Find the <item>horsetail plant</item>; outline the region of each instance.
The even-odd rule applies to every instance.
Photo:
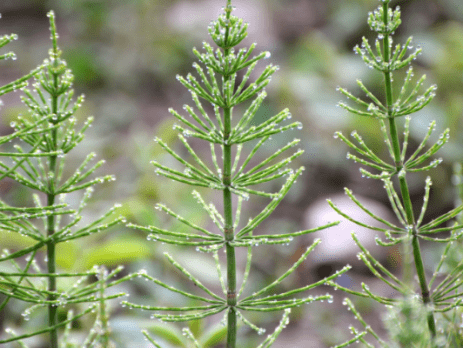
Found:
[[[269,64],[255,81],[251,83],[251,74],[259,61],[271,57],[268,51],[251,57],[256,44],[235,51],[235,47],[246,37],[248,24],[231,14],[234,8],[228,0],[223,13],[209,27],[209,34],[218,47],[215,51],[209,43],[203,42],[204,54],[193,48],[194,53],[205,69],[196,63],[192,64],[200,79],[188,74],[186,78],[177,75],[177,80],[189,90],[197,110],[188,105],[183,106],[191,120],[172,109],[168,111],[181,123],[173,128],[178,131],[178,137],[190,155],[191,161],[185,160],[159,138],[154,139],[158,144],[186,168],[183,172],[154,161],[156,174],[190,185],[222,191],[223,213],[212,204],[207,204],[197,190],[193,191],[194,197],[215,224],[216,231],[205,229],[185,219],[162,204],[158,204],[155,208],[177,219],[189,228],[192,232],[175,232],[152,226],[141,226],[130,223],[129,227],[149,233],[147,239],[171,244],[194,247],[199,251],[210,253],[214,256],[223,293],[219,295],[206,287],[183,266],[166,253],[167,260],[198,287],[206,293],[208,297],[193,294],[170,286],[142,271],[142,277],[162,287],[205,304],[182,307],[151,306],[122,302],[129,307],[153,311],[152,318],[170,322],[180,322],[200,319],[223,312],[227,330],[227,348],[237,347],[237,325],[240,320],[261,335],[264,331],[245,317],[245,312],[262,312],[285,311],[279,327],[258,346],[269,347],[289,321],[288,316],[291,308],[303,304],[327,299],[331,302],[331,295],[294,297],[299,294],[335,278],[350,268],[346,267],[324,280],[296,289],[276,294],[267,294],[274,289],[300,265],[321,240],[316,240],[288,271],[273,282],[250,295],[245,295],[244,290],[250,272],[253,247],[259,245],[288,244],[296,237],[327,228],[339,222],[334,222],[317,228],[290,233],[254,235],[253,231],[274,211],[303,171],[303,166],[295,170],[288,167],[291,161],[302,155],[303,151],[299,150],[284,159],[273,161],[281,154],[297,145],[300,140],[295,139],[250,169],[250,164],[257,152],[272,136],[302,127],[298,121],[283,126],[284,121],[291,118],[290,111],[286,109],[256,125],[255,115],[266,97],[265,87],[279,67]],[[249,199],[251,194],[271,199],[266,207],[241,227],[239,219],[243,202]],[[209,164],[198,155],[189,144],[188,138],[196,138],[209,142],[211,153]],[[235,248],[247,248],[247,263],[241,285],[238,288]],[[249,187],[286,177],[286,181],[278,192],[271,193]],[[232,119],[233,108],[254,98],[243,114],[236,121]],[[225,249],[227,262],[226,269],[226,282],[222,274],[218,253],[219,249]],[[244,159],[240,160],[244,144],[253,141],[257,142]],[[212,105],[214,117],[207,112],[202,102]],[[186,334],[198,348],[199,344],[190,331]],[[159,348],[158,343],[145,332],[145,336]],[[232,195],[237,196],[236,209],[232,205]],[[239,72],[247,68],[240,81]],[[217,152],[222,151],[222,161],[218,159]]]
[[[72,73],[67,67],[58,48],[54,12],[49,12],[52,47],[49,51],[49,56],[40,67],[27,76],[1,89],[1,93],[20,88],[24,94],[21,99],[29,111],[10,123],[15,132],[9,136],[2,137],[0,143],[15,139],[14,152],[1,153],[3,160],[0,164],[0,177],[12,179],[33,192],[35,207],[13,207],[4,202],[0,202],[0,234],[14,233],[28,238],[32,245],[16,251],[3,250],[0,260],[3,266],[0,275],[0,292],[6,297],[0,305],[2,311],[11,300],[27,302],[28,306],[23,315],[26,321],[40,308],[48,308],[48,326],[33,332],[16,334],[10,327],[5,330],[12,337],[0,340],[0,344],[17,341],[22,347],[26,347],[23,339],[42,334],[49,334],[48,348],[77,347],[70,335],[71,324],[83,316],[97,311],[97,317],[83,347],[110,347],[107,305],[106,300],[126,295],[122,293],[106,296],[105,289],[116,285],[134,275],[111,281],[123,268],[117,268],[109,272],[101,266],[88,271],[71,273],[59,272],[56,262],[58,244],[89,236],[124,222],[124,217],[117,217],[117,205],[91,223],[83,222],[83,210],[90,199],[95,185],[115,180],[112,175],[88,179],[105,161],[100,161],[88,168],[96,154],[90,153],[78,168],[73,171],[65,165],[69,153],[84,139],[84,134],[94,118],[89,118],[79,130],[75,114],[85,99],[83,95],[73,102]],[[42,254],[42,249],[46,250],[45,262],[46,270],[42,269],[38,256]],[[59,320],[58,311],[69,309],[66,320]],[[89,307],[74,315],[77,305],[87,303]],[[27,78],[34,75],[33,90],[27,89]],[[60,328],[65,329],[61,341],[57,333]],[[74,203],[80,190],[81,194],[80,202]],[[72,284],[67,280],[77,278]],[[11,39],[4,37],[2,43]],[[74,193],[70,200],[69,193]]]
[[[462,205],[424,224],[431,186],[431,177],[425,179],[424,197],[419,215],[415,216],[413,206],[408,187],[407,174],[426,171],[436,167],[443,159],[430,159],[449,140],[449,128],[442,133],[435,144],[425,149],[435,127],[435,121],[431,122],[426,135],[418,147],[409,156],[408,147],[411,115],[425,107],[435,96],[436,86],[432,85],[421,95],[419,91],[425,79],[424,75],[414,84],[412,80],[414,74],[411,64],[423,50],[419,47],[413,50],[411,37],[403,44],[393,44],[393,34],[401,23],[399,6],[391,10],[389,0],[381,0],[381,5],[368,15],[368,25],[378,34],[373,48],[365,37],[360,48],[357,44],[354,50],[369,67],[383,73],[385,98],[376,97],[359,79],[356,83],[372,102],[366,102],[342,88],[337,89],[359,107],[353,107],[340,102],[341,107],[352,113],[377,120],[391,159],[381,159],[364,141],[356,131],[351,132],[353,142],[340,132],[335,132],[335,136],[357,152],[346,157],[374,169],[376,173],[359,168],[363,177],[381,180],[399,224],[388,221],[374,214],[353,195],[352,191],[346,188],[345,192],[356,205],[376,220],[382,223],[384,227],[369,226],[352,218],[329,201],[330,206],[343,217],[370,230],[384,233],[385,240],[376,237],[377,244],[386,247],[401,244],[402,248],[403,270],[401,279],[390,272],[362,245],[352,232],[352,237],[361,250],[358,256],[375,276],[398,293],[402,298],[387,297],[374,294],[366,284],[362,283],[363,293],[344,288],[330,281],[328,283],[349,293],[372,299],[382,304],[396,308],[407,318],[401,332],[391,335],[397,338],[402,346],[426,347],[437,346],[453,347],[452,339],[444,337],[447,333],[440,334],[436,322],[438,318],[443,318],[448,312],[457,310],[462,305],[461,278],[463,271],[461,259],[450,271],[445,272],[444,261],[462,234],[462,222],[451,223],[463,210]],[[420,241],[438,242],[446,245],[441,258],[430,279],[425,272]],[[345,302],[365,327],[365,331],[359,332],[353,329],[354,339],[338,347],[343,347],[359,339],[366,344],[363,336],[370,332],[383,347],[389,346],[376,335],[355,310],[351,302],[347,298]],[[408,66],[400,92],[394,94],[393,73]],[[418,313],[424,313],[426,330],[416,328]],[[398,118],[405,116],[402,141],[400,140]],[[436,281],[442,273],[447,273],[441,282]],[[417,276],[419,291],[416,286],[412,272]],[[444,343],[438,343],[444,338]]]

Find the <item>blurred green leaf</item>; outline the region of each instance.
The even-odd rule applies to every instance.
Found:
[[[148,328],[148,331],[154,335],[165,340],[174,345],[180,347],[187,347],[185,340],[185,338],[182,333],[178,328],[173,325],[164,323],[162,324],[154,324]]]
[[[8,232],[4,230],[0,230],[1,236],[1,248],[4,249],[21,249],[32,246],[37,242],[33,240],[33,239],[26,236],[23,236],[18,233],[10,232]]]
[[[75,241],[71,241],[68,243],[61,243],[57,245],[56,250],[57,251],[56,256],[56,262],[58,266],[64,269],[68,270],[72,270],[79,256],[78,247]]]
[[[149,256],[151,252],[149,246],[144,242],[140,240],[124,238],[122,239],[111,240],[90,249],[84,253],[82,263],[86,270],[95,265],[102,265],[111,266],[131,262]]]
[[[203,348],[215,347],[217,344],[221,343],[225,340],[227,333],[227,327],[223,325],[217,325],[211,330],[206,333],[201,339],[201,343]]]
[[[153,208],[151,204],[146,200],[136,197],[128,200],[122,205],[121,210],[121,215],[125,216],[129,221],[135,221],[138,223],[142,223],[147,225],[151,225],[157,222],[156,214],[153,214]],[[145,194],[138,196],[147,198],[149,194],[153,194],[150,198],[156,199],[158,193],[154,190],[150,190]],[[144,191],[147,188],[143,186]]]
[[[193,334],[196,337],[200,337],[203,331],[205,323],[201,320],[193,320],[189,322],[188,321],[188,325],[190,330]]]

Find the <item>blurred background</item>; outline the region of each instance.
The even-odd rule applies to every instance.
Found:
[[[192,188],[155,175],[151,160],[173,165],[174,160],[152,141],[155,135],[183,153],[172,127],[175,120],[167,111],[170,106],[181,113],[183,104],[192,104],[190,94],[174,77],[193,72],[193,47],[201,49],[203,40],[212,43],[207,32],[208,22],[217,19],[226,0],[1,0],[0,35],[16,33],[20,38],[5,49],[17,53],[18,60],[0,62],[0,85],[4,85],[41,64],[50,46],[47,12],[52,9],[56,12],[60,48],[75,77],[76,94],[86,94],[86,101],[77,116],[82,122],[91,114],[96,118],[84,141],[70,155],[76,166],[92,150],[107,161],[97,174],[115,174],[118,181],[99,186],[87,210],[89,220],[117,202],[122,204],[122,213],[131,222],[176,230],[185,228],[176,221],[154,210],[154,204],[161,202],[184,217],[204,226],[211,226],[211,222],[193,199]],[[305,154],[293,162],[294,168],[303,165],[306,170],[277,210],[255,233],[280,233],[310,228],[339,218],[324,201],[329,197],[342,209],[361,219],[365,219],[345,196],[342,189],[347,186],[372,210],[396,222],[381,183],[361,178],[358,165],[346,159],[347,147],[332,135],[336,130],[348,135],[355,129],[374,150],[388,157],[377,122],[349,114],[335,105],[344,97],[334,89],[339,85],[362,97],[355,81],[360,78],[369,89],[382,96],[382,75],[368,68],[351,49],[365,37],[375,40],[367,24],[367,13],[378,7],[378,0],[233,0],[234,14],[250,24],[247,38],[240,47],[257,42],[256,52],[268,50],[273,56],[260,64],[260,71],[269,63],[281,66],[266,89],[268,96],[256,117],[263,119],[289,107],[295,121],[301,121],[304,128],[278,136],[258,154],[263,159],[294,138],[299,138]],[[412,35],[414,45],[423,47],[423,53],[414,64],[415,76],[427,75],[425,87],[435,83],[439,86],[433,103],[412,117],[409,145],[414,150],[423,138],[431,121],[436,120],[437,126],[430,143],[446,128],[450,128],[451,141],[438,154],[445,162],[432,171],[409,176],[410,190],[418,212],[421,207],[425,177],[430,174],[433,184],[426,222],[454,207],[458,192],[452,182],[452,165],[463,160],[463,8],[459,0],[404,0],[391,3],[402,8],[402,23],[394,39],[402,44]],[[101,263],[111,268],[124,263],[126,274],[145,268],[150,275],[187,290],[191,285],[164,260],[163,252],[167,251],[211,288],[220,289],[212,257],[189,248],[179,248],[148,241],[144,233],[126,228],[119,228],[61,246],[58,256],[60,268],[69,271],[81,271]],[[359,290],[363,280],[381,295],[390,294],[355,257],[358,249],[350,239],[350,231],[356,231],[375,256],[393,271],[399,270],[401,259],[397,251],[377,247],[374,243],[375,234],[345,223],[316,235],[323,240],[315,253],[282,286],[282,290],[303,286],[332,273],[347,263],[357,266],[339,282],[344,286]],[[322,286],[311,291],[312,296],[333,292],[336,300],[331,304],[317,303],[293,310],[290,323],[273,347],[329,347],[350,337],[348,326],[357,323],[341,303],[345,295]],[[270,282],[292,265],[316,236],[306,236],[286,247],[256,247],[250,279],[250,292]],[[112,305],[111,324],[116,347],[151,347],[140,334],[140,328],[158,332],[161,324],[149,318],[150,313],[122,309],[116,300]],[[130,301],[145,304],[178,304],[183,300],[143,281],[121,284],[119,289],[131,294]],[[21,317],[24,304],[16,303],[0,314],[0,327],[39,327],[44,320],[43,313],[37,313],[25,324]],[[10,134],[10,121],[26,111],[17,93],[2,97],[3,105],[0,111],[0,135]],[[28,204],[30,191],[3,180],[0,184],[0,198],[16,206]],[[370,300],[352,299],[375,330],[385,335],[381,322],[381,312]],[[281,317],[268,315],[249,315],[249,319],[273,332]],[[14,251],[31,242],[10,234],[0,238],[0,246]],[[244,210],[243,221],[259,212],[267,202],[263,198],[251,197]],[[204,339],[220,320],[219,315],[203,325],[192,323],[192,330]],[[248,338],[242,347],[255,347],[263,338],[243,328],[241,342]],[[431,266],[437,257],[436,246],[423,245],[425,265]],[[200,190],[205,199],[220,203],[220,193]],[[283,182],[266,185],[266,190],[277,191]],[[177,333],[182,325],[164,325]],[[395,81],[400,89],[402,77],[397,73]],[[172,337],[163,343],[176,344]]]

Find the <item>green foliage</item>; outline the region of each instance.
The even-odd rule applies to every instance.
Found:
[[[463,210],[463,204],[424,224],[432,182],[430,176],[426,178],[423,201],[419,215],[415,216],[408,188],[407,173],[425,171],[435,168],[443,159],[430,159],[449,140],[449,129],[445,130],[433,145],[425,149],[435,127],[435,120],[429,125],[427,134],[413,153],[407,152],[409,134],[410,116],[425,107],[435,97],[436,85],[430,87],[421,95],[419,91],[426,77],[424,75],[412,86],[413,68],[409,67],[397,96],[393,94],[393,73],[410,65],[421,52],[420,46],[407,55],[413,49],[411,36],[404,44],[393,45],[392,35],[401,23],[399,7],[389,8],[390,0],[381,0],[382,4],[374,11],[369,13],[368,22],[370,29],[378,33],[373,49],[365,37],[361,47],[357,46],[353,49],[369,67],[382,73],[384,78],[385,101],[376,96],[358,79],[357,84],[372,102],[366,102],[342,88],[337,89],[358,105],[358,109],[340,102],[341,107],[354,114],[376,119],[379,123],[382,135],[389,151],[390,159],[382,159],[372,151],[356,131],[351,132],[353,142],[340,132],[334,134],[358,154],[348,154],[347,158],[373,169],[376,173],[360,168],[363,177],[381,180],[399,224],[387,221],[373,213],[354,196],[351,190],[346,188],[345,192],[356,205],[376,220],[382,223],[384,227],[369,226],[350,217],[348,212],[342,212],[332,202],[328,201],[332,208],[345,218],[370,230],[384,233],[385,240],[377,237],[377,244],[386,247],[400,244],[402,248],[403,268],[402,279],[393,275],[361,244],[353,232],[352,237],[361,250],[358,256],[378,279],[399,293],[403,298],[391,298],[375,295],[366,284],[362,283],[363,292],[343,288],[332,282],[328,282],[333,286],[362,297],[368,297],[391,308],[389,317],[386,321],[390,333],[391,343],[386,344],[362,319],[349,300],[345,302],[366,330],[360,332],[351,327],[355,338],[337,347],[344,347],[358,340],[369,346],[364,337],[369,333],[384,347],[451,347],[452,328],[446,317],[448,312],[459,313],[462,301],[461,280],[463,270],[461,260],[452,266],[444,261],[451,252],[453,244],[461,238],[463,223],[454,221]],[[420,240],[437,242],[445,245],[440,261],[436,266],[431,279],[427,279],[422,259]],[[403,138],[400,144],[396,120],[400,116],[406,116],[403,128]],[[416,291],[413,272],[418,280],[419,291]],[[447,275],[441,280],[440,274]]]
[[[172,109],[168,110],[180,123],[173,126],[190,157],[186,160],[178,154],[163,140],[155,138],[156,142],[185,168],[183,171],[152,161],[157,174],[192,186],[208,188],[221,191],[223,198],[223,209],[222,213],[213,203],[207,204],[197,190],[192,192],[199,205],[215,223],[215,229],[207,229],[197,225],[162,204],[157,204],[156,209],[169,215],[189,228],[182,232],[167,230],[154,226],[142,226],[130,223],[129,227],[149,233],[147,239],[170,244],[195,247],[197,251],[211,253],[216,262],[217,272],[223,293],[219,295],[208,288],[182,265],[165,252],[168,262],[204,292],[207,296],[200,296],[172,287],[142,271],[140,275],[153,283],[203,304],[180,307],[151,306],[122,302],[129,307],[153,311],[152,317],[167,322],[178,322],[202,319],[211,315],[223,313],[227,328],[227,348],[237,346],[237,324],[238,320],[262,335],[265,330],[248,320],[243,313],[248,311],[261,312],[285,311],[279,326],[259,347],[269,347],[289,321],[289,313],[291,308],[315,301],[331,300],[331,295],[295,297],[303,292],[335,278],[350,268],[346,267],[331,276],[316,283],[276,294],[269,294],[302,263],[320,241],[316,240],[287,271],[272,283],[249,295],[245,295],[245,287],[251,267],[252,248],[258,245],[287,244],[297,237],[335,225],[336,222],[312,229],[289,233],[254,235],[253,231],[274,211],[303,171],[302,167],[295,170],[289,167],[290,162],[304,153],[300,149],[283,159],[278,159],[284,152],[291,149],[299,143],[298,139],[291,141],[268,157],[251,167],[256,153],[270,141],[271,136],[302,127],[299,122],[284,124],[291,116],[288,108],[259,122],[254,117],[266,98],[265,88],[278,67],[269,64],[254,81],[251,77],[252,73],[259,61],[270,57],[270,52],[265,52],[252,56],[256,44],[238,50],[234,48],[246,37],[248,24],[231,14],[233,9],[229,0],[223,14],[209,25],[209,34],[218,48],[214,50],[208,42],[203,43],[204,53],[192,49],[200,64],[193,64],[198,77],[188,73],[187,78],[177,75],[177,80],[190,91],[196,109],[186,104],[184,109],[188,116],[184,116]],[[251,194],[272,199],[262,211],[243,225],[239,224],[241,210]],[[248,251],[246,268],[241,286],[237,288],[235,251],[236,247],[246,247]],[[268,192],[250,187],[286,177],[286,181],[278,192]],[[194,138],[209,142],[211,155],[208,160],[197,154],[192,145]],[[252,101],[237,120],[233,120],[233,108],[247,101]],[[218,251],[223,248],[227,256],[227,277],[223,276]],[[185,333],[195,347],[202,346],[190,330]],[[246,150],[244,144],[253,141],[255,146],[241,159]],[[232,203],[232,194],[238,196],[235,209]],[[146,337],[154,344],[159,345],[145,332]]]
[[[112,280],[123,268],[117,268],[109,273],[104,267],[87,269],[79,273],[58,272],[57,264],[60,257],[57,246],[65,242],[74,240],[100,232],[126,221],[121,217],[116,217],[117,205],[93,221],[87,222],[83,217],[84,209],[91,197],[95,185],[114,180],[113,176],[89,178],[105,161],[90,164],[96,155],[92,153],[87,156],[80,166],[72,171],[66,165],[68,154],[84,139],[84,134],[94,119],[90,117],[79,129],[74,115],[84,100],[83,94],[73,101],[74,92],[72,88],[73,76],[62,57],[58,46],[54,12],[49,12],[52,45],[48,57],[42,65],[26,76],[2,88],[1,94],[20,88],[23,92],[22,101],[28,108],[28,113],[11,122],[14,131],[11,135],[2,137],[0,143],[14,140],[14,152],[1,153],[0,178],[8,177],[27,188],[34,199],[35,207],[13,207],[4,202],[0,202],[0,234],[11,233],[27,237],[33,243],[16,251],[3,250],[0,259],[5,270],[0,275],[1,293],[6,297],[0,305],[1,310],[10,302],[23,301],[29,305],[23,313],[25,321],[42,308],[48,309],[48,325],[36,331],[16,334],[12,328],[7,328],[10,338],[0,340],[0,344],[15,342],[26,348],[24,339],[46,333],[50,335],[49,347],[57,348],[60,340],[60,346],[75,347],[71,334],[71,326],[83,316],[98,311],[92,327],[82,347],[111,347],[109,337],[107,300],[126,295],[122,293],[106,295],[106,289],[134,276],[124,277],[118,280]],[[67,310],[67,318],[63,320],[58,319],[58,310]],[[45,270],[38,259],[46,249]],[[1,41],[3,46],[16,36],[4,36]],[[75,194],[82,190],[78,204],[74,202],[78,196],[69,197],[69,193]],[[62,339],[58,340],[58,331],[64,327]],[[32,89],[27,88],[28,81],[33,76]],[[2,57],[15,57],[10,53]],[[97,281],[88,281],[96,277]],[[83,304],[87,307],[79,309]]]

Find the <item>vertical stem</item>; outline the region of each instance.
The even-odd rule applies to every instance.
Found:
[[[56,272],[55,247],[54,241],[47,242],[47,257],[48,273],[52,274]],[[49,322],[50,327],[57,325],[57,305],[48,304]],[[47,219],[48,226],[47,231],[47,238],[55,233],[55,215],[50,215]],[[57,330],[55,329],[50,331],[51,348],[58,348]],[[52,276],[48,278],[48,291],[55,292],[56,290],[56,277]],[[54,173],[56,168],[56,156],[52,156],[50,159],[50,167],[49,169],[51,173]],[[47,205],[50,206],[54,205],[55,201],[55,196],[52,192],[47,195]],[[50,302],[56,300],[56,296],[51,294],[47,297]],[[50,185],[49,189],[52,190],[55,188]]]
[[[56,167],[57,155],[52,155],[49,159],[49,168],[48,187],[47,202],[48,206],[54,205],[56,195],[54,194],[55,190]],[[48,273],[54,274],[56,271],[55,244],[53,240],[47,243],[47,259]],[[57,323],[57,305],[48,304],[49,327],[54,327]],[[55,224],[55,215],[50,215],[47,219],[47,237],[52,236],[55,232],[56,227]],[[58,336],[56,328],[50,331],[50,348],[58,348]],[[52,113],[57,115],[58,111],[58,96],[53,94],[51,99],[52,107]],[[48,278],[48,291],[56,292],[56,277],[52,276]],[[52,130],[53,151],[57,151],[57,129]],[[54,85],[56,91],[58,87],[58,75],[54,73]],[[56,295],[49,294],[48,300],[52,301],[56,300]],[[55,59],[55,66],[57,66],[57,56]]]
[[[223,183],[225,187],[223,192],[224,214],[225,223],[224,232],[226,241],[227,267],[227,303],[229,308],[227,320],[227,348],[236,348],[237,326],[237,319],[235,307],[236,305],[236,260],[234,247],[228,243],[234,239],[233,217],[232,202],[232,196],[229,188],[231,183],[231,169],[232,165],[231,146],[228,142],[231,130],[232,107],[229,106],[229,102],[226,91],[228,87],[230,76],[223,76],[223,94],[226,104],[223,111],[224,119],[223,167]],[[227,4],[225,9],[227,26],[226,27],[224,42],[228,43],[229,29],[228,25],[232,9],[230,0],[227,0]],[[224,48],[224,56],[226,60],[230,52],[230,47]]]
[[[227,242],[226,247],[227,261],[227,302],[229,307],[228,318],[227,344],[227,348],[234,348],[236,345],[236,314],[234,306],[236,305],[236,263],[234,247],[229,244],[228,242],[234,240],[234,235],[232,205],[232,197],[229,187],[231,180],[231,145],[224,144],[223,147],[224,154],[223,171],[223,182],[226,187],[223,192],[224,212],[225,224],[224,228],[225,238]],[[224,124],[225,132],[224,137],[225,143],[228,138],[230,131],[231,108],[224,108]]]
[[[227,301],[229,308],[228,317],[227,348],[234,348],[236,345],[236,314],[234,306],[236,305],[236,263],[234,247],[229,244],[228,242],[234,239],[233,217],[232,206],[232,195],[229,188],[231,181],[231,165],[232,161],[231,156],[231,145],[228,145],[227,142],[231,128],[231,107],[224,108],[224,139],[223,152],[224,156],[223,163],[223,183],[226,187],[223,191],[224,214],[225,222],[224,228],[225,238],[227,242],[226,247],[227,261]]]
[[[420,285],[423,303],[426,305],[431,302],[428,285],[426,279],[424,267],[422,259],[415,221],[411,200],[406,179],[406,173],[403,169],[403,163],[401,159],[399,140],[395,120],[392,116],[393,101],[391,71],[387,69],[384,73],[386,92],[386,100],[389,119],[389,129],[392,142],[395,163],[399,181],[400,189],[407,220],[412,237],[412,246],[415,265]],[[385,63],[389,63],[390,58],[389,35],[387,32],[383,39],[383,57]],[[434,317],[432,310],[428,310],[427,319],[429,329],[432,338],[436,337],[436,329]],[[388,1],[383,2],[383,21],[386,27],[388,26]]]

